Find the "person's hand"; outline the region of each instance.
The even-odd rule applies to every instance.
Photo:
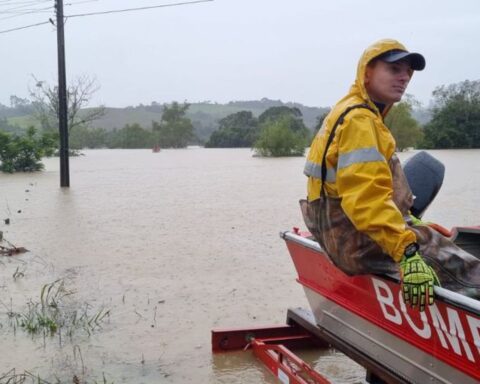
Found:
[[[433,285],[441,285],[435,272],[431,267],[427,265],[418,252],[417,252],[411,257],[403,256],[400,265],[402,284],[402,290],[404,302],[414,308],[418,307],[419,311],[424,311],[427,300],[428,300],[428,305],[432,305],[434,301]]]
[[[426,222],[423,222],[423,221],[412,214],[410,212],[409,216],[411,221],[413,225],[427,225],[430,223]]]

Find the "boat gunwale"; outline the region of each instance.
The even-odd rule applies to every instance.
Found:
[[[466,311],[480,317],[480,302],[474,299],[435,285],[434,290],[436,299],[439,299],[445,303]],[[289,231],[280,232],[280,237],[286,241],[289,240],[311,249],[321,254],[325,254],[325,252],[322,248],[319,243],[304,236]],[[397,283],[401,283],[398,279],[390,275],[381,274],[383,275],[375,275]]]

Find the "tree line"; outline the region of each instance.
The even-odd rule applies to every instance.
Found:
[[[480,148],[480,80],[474,81],[467,80],[460,83],[437,87],[433,93],[434,103],[432,120],[424,126],[424,138],[422,145],[426,148]]]
[[[208,148],[227,148],[244,147],[253,148],[260,154],[266,156],[279,156],[302,155],[313,133],[304,125],[301,112],[295,107],[278,106],[269,108],[257,118],[249,111],[242,111],[231,114],[219,121],[219,128],[211,134],[210,138],[204,145]],[[85,127],[77,128],[70,133],[71,148],[150,148],[154,147],[169,148],[182,148],[193,142],[195,138],[192,122],[185,116],[190,104],[174,102],[164,106],[160,122],[153,121],[150,129],[142,127],[138,124],[127,125],[121,129],[109,131],[99,128],[93,129]]]
[[[431,110],[432,116],[431,120],[422,127],[413,116],[413,111],[420,105],[414,98],[408,95],[400,102],[394,105],[385,118],[385,123],[396,140],[397,150],[401,151],[410,148],[440,149],[459,148],[480,148],[480,81],[466,81],[455,84],[437,87],[434,91]],[[291,136],[297,131],[296,125],[286,121],[280,122],[274,114],[269,109],[257,119],[246,111],[228,116],[220,121],[219,129],[212,134],[205,146],[212,147],[252,146],[262,154],[276,156],[273,152],[262,152],[262,148],[269,145],[266,140],[275,141],[278,148],[283,147],[279,142],[286,144],[296,142]],[[327,113],[318,117],[315,133],[320,127]],[[265,131],[264,116],[270,116],[270,127]],[[290,114],[300,120],[301,115],[298,110]],[[304,154],[300,150],[291,153]],[[289,153],[287,148],[283,153]]]
[[[235,147],[251,147],[259,154],[263,156],[299,156],[303,155],[306,147],[311,139],[312,133],[304,124],[301,111],[297,107],[278,106],[269,108],[257,118],[249,111],[243,111],[232,114],[224,118],[219,121],[219,128],[213,132],[205,146],[206,148],[222,147],[226,148]]]
[[[70,131],[70,147],[76,149],[91,148],[106,148],[115,149],[122,148],[127,149],[160,147],[161,148],[183,148],[190,144],[195,137],[192,122],[185,115],[189,105],[188,103],[181,104],[174,102],[170,105],[164,105],[163,112],[160,121],[152,121],[151,127],[145,128],[136,123],[132,124],[127,124],[122,128],[109,131],[101,128],[91,128],[87,126],[82,126]]]
[[[155,147],[172,148],[183,148],[187,146],[194,135],[191,121],[185,117],[185,113],[188,108],[188,104],[180,104],[175,102],[168,106],[165,106],[160,121],[153,121],[150,130],[144,129],[138,124],[127,125],[118,130],[108,131],[100,128],[92,129],[84,124],[79,124],[69,127],[69,137],[71,154],[76,154],[76,150],[87,148],[151,148]],[[38,129],[31,127],[24,133],[18,133],[7,123],[7,130],[0,129],[0,170],[4,172],[31,171],[41,170],[43,166],[41,162],[41,157],[54,155],[58,149],[58,132],[49,126],[42,125],[43,129]],[[42,120],[43,124],[48,120]]]
[[[398,150],[409,148],[480,148],[480,81],[466,81],[455,84],[437,87],[432,94],[431,120],[422,126],[413,117],[413,111],[419,104],[411,97],[407,97],[392,108],[385,120],[396,140]],[[91,128],[91,122],[103,115],[104,107],[84,109],[96,89],[95,82],[88,78],[79,78],[67,90],[69,109],[69,133],[70,145],[72,149],[93,148],[182,148],[193,143],[198,143],[191,120],[185,115],[190,104],[174,102],[168,105],[158,106],[163,111],[160,120],[152,122],[150,127],[146,128],[136,124],[128,124],[121,128],[110,131],[100,128]],[[301,156],[326,115],[318,116],[316,126],[313,132],[305,126],[301,111],[295,106],[271,106],[257,117],[247,110],[233,113],[219,120],[217,130],[213,131],[204,147],[209,148],[250,147],[261,156]],[[42,82],[37,82],[35,88],[30,92],[31,100],[11,96],[11,107],[33,117],[38,121],[38,129],[19,130],[5,117],[0,119],[0,166],[3,171],[30,171],[42,168],[40,158],[54,153],[58,142],[58,110],[57,89]]]

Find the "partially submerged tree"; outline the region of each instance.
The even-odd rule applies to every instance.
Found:
[[[253,115],[251,111],[242,111],[228,115],[219,121],[219,129],[213,132],[205,146],[211,148],[253,147],[252,146],[258,136],[258,121]]]
[[[183,148],[187,146],[190,141],[194,138],[193,127],[191,120],[185,116],[190,104],[187,103],[181,104],[174,102],[170,105],[164,105],[163,112],[160,122],[152,121],[152,129],[156,137],[157,142],[156,144],[163,148]]]
[[[152,148],[154,145],[154,140],[152,131],[143,129],[139,124],[135,123],[130,125],[128,124],[124,127],[122,129],[110,132],[107,136],[108,140],[106,145],[110,148],[127,148],[131,149],[136,148]]]
[[[260,132],[258,140],[254,144],[254,150],[262,156],[271,156],[275,157],[286,156],[303,156],[306,147],[311,138],[311,133],[308,128],[304,125],[301,112],[298,108],[283,107],[272,107],[268,109],[259,116],[260,128]]]
[[[274,106],[276,107],[271,107],[266,110],[258,117],[258,121],[260,125],[267,123],[269,121],[277,121],[287,116],[291,118],[290,121],[290,129],[295,132],[300,131],[305,131],[306,127],[305,127],[300,109],[295,107],[279,106]]]
[[[69,137],[69,144],[71,148],[91,148],[103,148],[107,146],[107,138],[109,134],[104,128],[94,128],[82,126],[77,126],[75,130],[71,131]]]
[[[67,96],[68,114],[67,119],[68,123],[69,135],[78,126],[88,127],[91,122],[103,116],[106,109],[102,106],[94,108],[86,108],[95,92],[98,91],[99,87],[95,79],[85,75],[76,78],[67,86]],[[30,90],[30,96],[32,100],[32,105],[34,109],[34,115],[40,123],[41,128],[45,131],[58,131],[59,102],[58,97],[58,87],[50,85],[43,81],[39,81],[34,78],[36,82],[35,87]]]
[[[0,171],[11,173],[20,171],[27,172],[37,171],[43,169],[43,165],[41,162],[42,157],[47,156],[51,156],[56,148],[56,134],[46,133],[38,134],[34,127],[30,127],[25,135],[15,135],[0,131]]]

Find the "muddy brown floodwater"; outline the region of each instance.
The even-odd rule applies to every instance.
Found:
[[[296,274],[279,232],[295,226],[304,227],[296,201],[305,195],[304,158],[269,159],[254,157],[249,149],[215,149],[190,148],[182,150],[166,150],[156,153],[146,150],[92,150],[70,160],[71,188],[59,188],[58,159],[46,159],[44,173],[0,175],[0,229],[12,244],[26,247],[30,252],[12,257],[0,256],[0,377],[14,368],[17,373],[27,371],[49,380],[60,379],[71,384],[74,374],[95,382],[126,383],[275,383],[274,378],[247,352],[212,355],[210,349],[211,328],[284,324],[287,307],[308,306],[302,288],[295,282]],[[30,336],[20,327],[14,329],[7,313],[24,311],[29,301],[38,302],[42,286],[61,278],[70,292],[69,305],[87,308],[92,313],[106,307],[111,313],[90,336],[81,329],[71,337]],[[478,209],[480,201],[480,150],[431,151],[447,166],[445,185],[425,217],[446,226],[479,224]],[[306,357],[336,383],[363,383],[364,370],[334,350]],[[404,160],[414,153],[399,154]]]

